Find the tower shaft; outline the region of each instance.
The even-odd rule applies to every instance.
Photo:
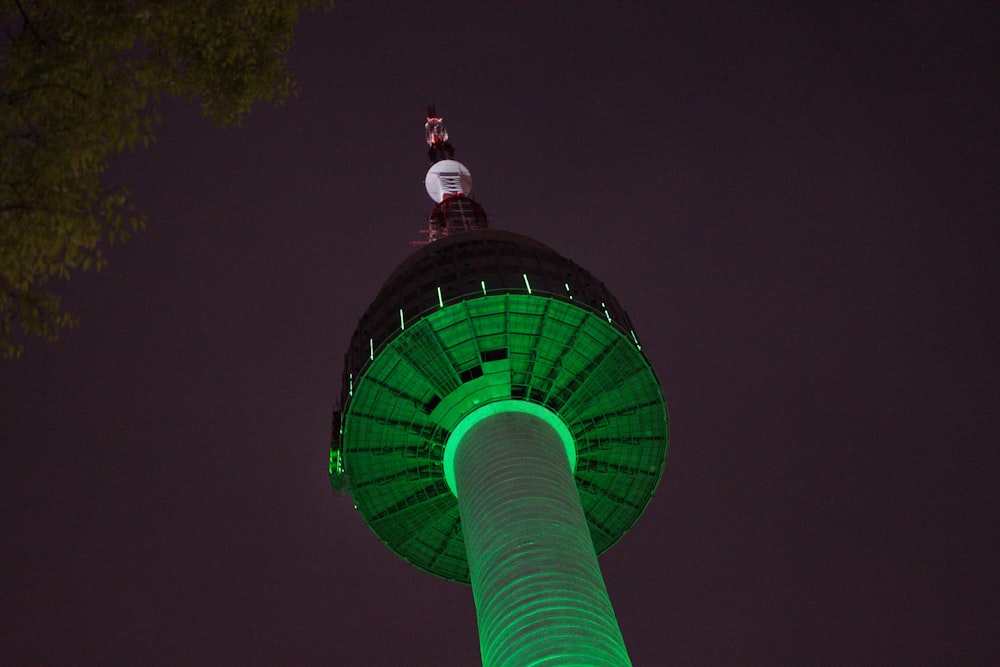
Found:
[[[481,419],[462,436],[455,453],[454,474],[478,620],[483,667],[608,665],[631,665],[603,579],[562,438],[550,424],[532,413],[503,411]]]

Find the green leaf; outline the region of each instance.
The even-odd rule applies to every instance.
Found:
[[[58,296],[48,287],[53,278],[69,279],[73,271],[105,266],[101,248],[145,228],[143,217],[133,214],[126,193],[103,182],[110,154],[151,144],[159,117],[154,103],[168,93],[199,100],[205,113],[219,124],[236,126],[257,100],[280,101],[294,89],[284,65],[300,10],[333,6],[328,0],[180,0],[126,3],[101,0],[37,0],[30,2],[0,4],[8,39],[0,53],[0,292],[0,357],[19,357],[25,335],[55,340],[62,329],[77,325],[77,318],[62,311]]]

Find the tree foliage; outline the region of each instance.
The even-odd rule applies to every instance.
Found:
[[[144,225],[128,204],[127,192],[101,180],[111,155],[128,148],[149,145],[157,121],[155,100],[166,94],[198,99],[205,114],[221,125],[235,125],[257,100],[282,101],[293,89],[285,62],[299,10],[332,4],[325,0],[0,0],[0,15],[5,31],[0,48],[0,356],[19,357],[26,334],[55,340],[63,328],[76,325],[76,318],[61,309],[59,296],[50,290],[53,279],[68,279],[73,272],[104,266],[106,259],[101,248],[127,237]]]

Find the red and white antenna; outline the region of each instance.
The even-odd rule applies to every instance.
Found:
[[[432,104],[428,109],[425,125],[425,138],[428,145],[428,154],[432,164],[425,177],[425,187],[428,194],[437,205],[428,217],[427,228],[420,231],[427,238],[411,241],[411,245],[424,245],[451,234],[489,227],[487,216],[480,205],[468,197],[472,188],[472,178],[467,166],[453,159],[454,149],[448,140],[449,136],[442,119]]]
[[[425,135],[426,141],[430,149],[430,158],[432,163],[440,160],[449,158],[453,156],[454,150],[448,142],[448,133],[443,123],[443,119],[437,115],[435,105],[428,106],[427,119],[425,125]],[[443,154],[438,153],[443,150]]]

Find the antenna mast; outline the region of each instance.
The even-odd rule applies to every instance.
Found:
[[[442,117],[437,114],[435,106],[431,105],[428,109],[424,128],[429,157],[432,164],[425,177],[425,187],[428,194],[437,204],[427,218],[427,227],[419,231],[426,237],[409,242],[414,246],[425,245],[447,236],[462,232],[490,228],[486,213],[479,204],[466,195],[471,194],[472,182],[471,174],[466,166],[453,159],[455,150],[449,141],[449,136]]]

